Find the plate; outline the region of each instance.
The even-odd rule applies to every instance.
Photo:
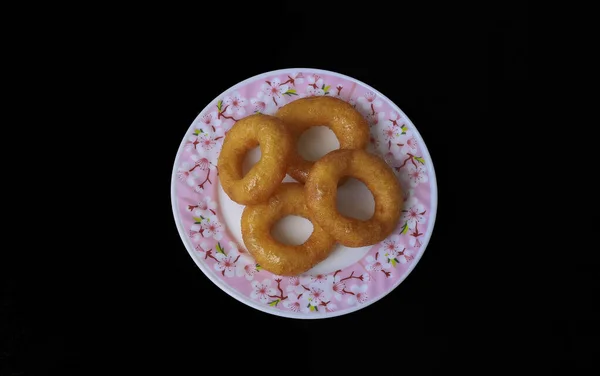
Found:
[[[309,319],[333,317],[353,312],[374,303],[388,294],[404,280],[415,267],[426,249],[433,230],[437,208],[437,188],[433,164],[425,144],[413,123],[395,104],[374,88],[353,78],[331,71],[298,68],[273,71],[255,76],[233,86],[217,97],[200,112],[187,131],[176,154],[171,183],[171,194],[174,219],[185,247],[201,271],[222,290],[242,303],[264,312],[283,317]],[[323,95],[338,97],[350,103],[365,116],[371,127],[369,150],[383,157],[396,173],[404,192],[404,209],[396,230],[387,239],[371,247],[349,248],[338,246],[327,259],[301,275],[289,278],[275,275],[261,268],[244,248],[241,235],[240,220],[243,207],[231,201],[221,188],[216,167],[225,132],[239,119],[257,112],[272,114],[281,106],[302,97]],[[362,183],[352,179],[338,190],[338,205],[343,213],[367,220],[374,207],[373,197]],[[333,133],[324,127],[316,127],[304,135],[299,143],[301,154],[312,160],[339,146]],[[281,221],[273,231],[274,236],[284,241],[300,243],[310,235],[312,227],[309,221],[298,217],[287,217]],[[258,147],[246,158],[246,170],[260,158],[260,151]],[[284,181],[295,181],[288,176]]]

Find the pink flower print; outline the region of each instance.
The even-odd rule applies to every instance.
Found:
[[[337,308],[337,305],[331,301],[326,301],[328,302],[321,302],[320,306],[319,307],[320,310],[325,310],[325,312],[335,312]]]
[[[397,127],[401,125],[401,116],[396,112],[392,111],[389,115],[389,119],[388,120],[390,121],[391,125]]]
[[[392,235],[383,241],[382,246],[379,252],[383,254],[383,256],[389,260],[395,259],[396,255],[399,253],[401,248],[400,243],[400,235]]]
[[[324,307],[323,303],[329,302],[329,297],[327,293],[322,289],[314,287],[298,295],[298,299],[300,304],[300,310],[305,313],[324,312]]]
[[[327,284],[325,283],[330,283],[333,281],[333,277],[330,275],[323,274],[313,275],[302,277],[306,280],[304,283],[311,285],[317,286],[321,286]]]
[[[339,84],[334,87],[336,88],[330,89],[330,95],[337,98],[341,98],[341,94],[343,89],[343,85],[341,84]]]
[[[215,132],[217,128],[221,126],[222,122],[219,118],[217,113],[218,112],[214,111],[213,112],[207,113],[200,117],[200,125],[199,129],[201,129],[205,132]]]
[[[306,97],[310,97],[321,96],[325,95],[325,91],[323,89],[319,88],[316,89],[310,86],[308,86],[306,92]]]
[[[330,288],[326,290],[328,296],[334,297],[337,301],[341,301],[343,296],[351,292],[347,289],[347,285],[354,279],[362,281],[368,281],[372,278],[366,273],[359,275],[355,275],[354,271],[344,277],[343,277],[341,273],[343,271],[339,270],[334,273],[333,278],[333,282],[330,282],[326,285]]]
[[[394,268],[399,263],[406,263],[408,259],[404,255],[405,248],[400,245],[400,235],[393,235],[384,241],[382,249],[379,252],[386,258],[388,263],[390,263]]]
[[[281,84],[279,78],[274,78],[273,80],[267,81],[261,85],[261,89],[266,97],[264,101],[272,101],[277,107],[285,103],[285,99],[284,94],[288,91],[289,87],[287,84]]]
[[[242,96],[239,92],[235,92],[228,96],[225,96],[223,100],[223,104],[225,107],[225,113],[229,115],[233,115],[236,117],[240,117],[244,116],[246,112],[245,107],[248,103],[247,99]]]
[[[306,88],[306,97],[321,96],[328,94],[329,86],[325,86],[323,79],[316,75],[311,75],[307,77],[307,82],[308,84]]]
[[[221,272],[223,276],[230,278],[234,276],[236,271],[236,263],[239,257],[239,256],[230,255],[226,255],[222,253],[218,252],[214,255],[217,261],[214,265],[215,270]]]
[[[196,245],[195,250],[200,253],[203,254],[204,254],[204,259],[208,258],[210,249],[211,249],[209,245],[206,241]]]
[[[405,248],[400,252],[399,252],[396,258],[401,264],[405,264],[414,259],[413,253],[412,251]]]
[[[264,279],[262,283],[261,283],[256,280],[252,281],[252,291],[250,295],[252,299],[258,300],[263,303],[267,303],[269,301],[270,295],[276,295],[277,293],[274,289],[270,287],[272,281],[269,279]]]
[[[343,296],[347,293],[346,289],[346,285],[344,281],[340,281],[338,276],[337,278],[336,276],[336,281],[332,284],[331,289],[331,294],[337,301],[341,301]]]
[[[328,301],[329,298],[324,289],[317,287],[311,287],[309,290],[304,293],[307,296],[308,302],[311,306],[316,307],[323,301]]]
[[[397,144],[401,136],[397,128],[396,128],[392,126],[388,126],[383,129],[382,135],[383,134],[384,139],[388,145],[388,150],[392,149],[390,145]]]
[[[351,288],[352,295],[349,295],[348,302],[349,305],[359,304],[363,304],[367,301],[368,297],[367,292],[368,286],[367,284],[364,284],[360,285],[353,285]]]
[[[365,117],[371,127],[374,127],[380,124],[383,124],[383,121],[385,116],[385,112],[374,112],[376,113],[371,113],[365,114]]]
[[[189,235],[191,239],[195,242],[199,242],[201,241],[203,237],[202,232],[203,234],[202,226],[199,224],[193,224],[190,228]]]
[[[199,145],[201,150],[208,151],[212,150],[212,149],[216,146],[217,142],[214,136],[210,133],[206,132],[206,133],[201,134],[198,138]]]
[[[417,155],[418,142],[414,135],[410,134],[409,133],[407,139],[403,142],[403,146],[401,148],[401,153],[406,155],[407,154]]]
[[[184,149],[187,152],[191,152],[196,150],[196,147],[199,147],[199,137],[195,132],[193,135],[188,137],[188,139],[185,144]]]
[[[196,181],[200,176],[200,169],[196,168],[195,164],[193,165],[188,162],[183,162],[178,169],[177,175],[178,179],[184,182],[189,186],[193,186],[196,185]]]
[[[409,233],[409,245],[414,248],[419,249],[422,245],[422,236],[425,234],[421,232],[420,233],[418,227],[418,223],[416,223],[414,229],[410,232]]]
[[[317,75],[310,75],[307,77],[307,81],[308,87],[312,88],[316,90],[318,89],[322,89],[324,85],[324,80]]]
[[[198,208],[193,211],[194,216],[201,219],[208,216],[208,215],[212,215],[209,213],[207,213],[207,211],[200,209],[199,210]],[[201,201],[200,202],[200,203],[205,205],[205,202]]]
[[[304,82],[304,77],[302,73],[298,72],[293,72],[287,76],[287,80],[282,84],[288,84],[288,83],[293,86],[295,86]]]
[[[249,281],[253,279],[255,274],[259,272],[260,268],[256,262],[250,254],[243,247],[239,247],[237,243],[229,241],[229,249],[228,253],[231,255],[237,255],[238,259],[236,265],[236,274],[239,278],[243,276]]]
[[[424,235],[421,233],[417,233],[417,235],[413,235],[413,233],[410,233],[409,244],[412,247],[416,249],[418,249],[423,245],[422,240],[419,236]]]
[[[251,98],[250,102],[254,108],[254,112],[264,113],[267,105],[264,98],[265,96],[264,91],[263,93],[262,91],[257,93],[257,97],[253,98]]]
[[[249,281],[253,279],[255,274],[259,272],[257,265],[253,259],[246,255],[241,254],[239,259],[237,263],[236,276],[240,277],[244,276]]]
[[[193,145],[193,147],[199,155],[204,156],[208,156],[210,152],[213,154],[219,149],[219,145],[223,140],[224,128],[220,127],[214,132],[210,131],[195,133],[192,140],[188,142]]]
[[[418,224],[422,224],[426,222],[426,216],[425,218],[426,211],[425,207],[417,201],[417,199],[413,197],[410,201],[407,202],[406,207],[403,211],[403,218],[404,222],[408,223],[410,228],[414,228]]]
[[[203,192],[205,184],[212,184],[210,177],[211,173],[216,169],[216,165],[207,156],[203,156],[200,154],[192,154],[190,157],[194,163],[193,171],[197,171],[196,174],[197,174],[193,181],[194,190],[199,193]],[[203,176],[203,179],[198,179],[200,172]]]
[[[381,107],[382,103],[377,97],[374,92],[367,92],[362,96],[358,98],[358,103],[366,114],[370,113],[374,115],[377,111],[374,109]]]
[[[362,276],[363,281],[366,282],[370,282],[372,279],[371,275],[367,273],[363,273]]]
[[[421,183],[424,183],[428,181],[428,179],[425,168],[424,166],[418,166],[416,167],[412,164],[408,166],[408,174],[410,181],[410,185],[414,187]]]
[[[287,299],[283,301],[283,305],[291,311],[294,312],[300,312],[302,308],[302,303],[300,299],[299,301],[298,295],[294,294],[288,294]]]
[[[188,205],[188,210],[193,211],[195,216],[198,217],[202,216],[203,217],[211,215],[216,215],[217,204],[210,196],[206,196],[199,201],[196,205]]]
[[[288,284],[286,288],[287,292],[292,292],[298,294],[302,294],[305,290],[301,281],[299,277],[290,277],[288,280]]]
[[[389,260],[385,254],[384,250],[380,250],[380,251],[376,253],[375,258],[371,255],[366,257],[367,266],[366,267],[367,271],[377,273],[382,272],[388,279],[391,275],[391,272],[387,271],[387,269],[390,269],[392,265],[389,262]]]
[[[198,168],[200,170],[206,171],[210,169],[210,170],[214,170],[215,166],[211,163],[207,157],[199,155],[200,154],[192,154],[190,158],[191,158],[194,163],[194,166]]]
[[[219,222],[215,216],[210,216],[205,218],[202,222],[203,236],[207,238],[211,237],[218,241],[222,239],[223,233],[223,226]]]

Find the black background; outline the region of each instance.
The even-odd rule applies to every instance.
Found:
[[[489,193],[509,167],[491,151],[504,142],[502,130],[524,123],[528,96],[528,2],[501,2],[484,6],[403,2],[393,9],[380,3],[284,3],[207,4],[173,13],[161,8],[95,10],[51,29],[59,35],[39,33],[39,50],[47,52],[61,69],[43,71],[70,91],[67,107],[76,123],[94,124],[94,131],[66,143],[68,150],[79,151],[90,168],[72,165],[62,172],[80,185],[63,198],[73,205],[52,207],[81,219],[51,222],[60,228],[35,239],[35,264],[28,252],[17,252],[17,262],[3,273],[3,290],[0,375],[53,374],[166,370],[170,375],[187,366],[194,372],[206,372],[208,363],[221,373],[239,366],[243,371],[276,372],[343,372],[337,367],[367,367],[370,372],[398,372],[398,367],[413,361],[425,369],[472,365],[475,358],[512,363],[517,357],[512,348],[539,340],[540,328],[546,347],[563,353],[567,366],[592,366],[594,347],[581,344],[581,324],[595,321],[588,305],[581,321],[541,320],[536,311],[520,304],[536,298],[517,293],[511,276],[518,270],[506,245],[491,241],[506,228],[506,219],[495,215],[510,205],[511,199]],[[439,191],[439,206],[434,232],[424,256],[409,277],[388,296],[363,310],[333,319],[304,321],[275,317],[250,308],[228,296],[206,278],[190,258],[176,230],[171,209],[170,180],[176,151],[190,124],[205,105],[229,87],[253,75],[288,67],[327,69],[357,78],[385,94],[412,119],[425,141],[435,164]]]

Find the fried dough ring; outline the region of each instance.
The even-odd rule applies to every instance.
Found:
[[[305,184],[305,192],[307,203],[315,221],[339,243],[348,247],[361,247],[375,244],[385,239],[395,229],[401,213],[403,200],[401,187],[397,178],[390,167],[383,159],[362,149],[353,150],[335,150],[327,154],[315,163]],[[338,182],[344,176],[353,177],[363,182],[372,193],[375,203],[374,215],[368,220],[364,221],[347,217],[339,213],[336,208],[336,201]]]
[[[260,114],[254,114],[237,121],[226,135],[218,160],[218,169],[220,181],[224,191],[234,202],[243,205],[255,204],[267,201],[286,176],[287,161],[293,148],[292,138],[281,120],[272,116]],[[242,166],[246,153],[257,145],[261,146],[261,158],[251,169],[244,177]]]
[[[281,107],[275,115],[286,123],[296,145],[302,133],[314,126],[326,126],[331,129],[339,141],[340,149],[365,149],[368,144],[370,130],[367,120],[355,109],[349,103],[337,98],[324,96],[297,99]],[[305,183],[311,168],[315,162],[305,160],[294,147],[288,165],[288,174],[301,183]]]
[[[311,213],[306,204],[304,191],[304,187],[299,183],[282,183],[266,203],[255,205],[246,206],[243,211],[241,221],[242,238],[247,249],[261,267],[275,274],[285,276],[292,276],[300,274],[308,270],[326,258],[333,249],[336,241],[312,219]],[[276,221],[288,215],[298,215],[311,221],[313,225],[313,231],[307,241],[300,245],[284,245],[273,238],[270,231]]]

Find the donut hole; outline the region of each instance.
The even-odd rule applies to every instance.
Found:
[[[260,144],[252,149],[249,150],[246,154],[244,160],[242,164],[242,173],[244,177],[251,169],[260,159],[261,157],[261,153]]]
[[[367,187],[364,183],[357,179],[350,177],[348,177],[346,182],[342,185],[338,186],[336,201],[336,206],[339,213],[345,216],[361,220],[369,220],[373,215],[375,211],[375,201],[371,191]]]
[[[283,244],[290,245],[300,245],[307,241],[313,231],[313,224],[307,219],[299,216],[289,215],[282,218],[275,223],[271,230],[271,234],[275,240]]]
[[[332,130],[325,126],[314,126],[302,133],[298,140],[297,149],[301,157],[308,161],[316,161],[331,151],[339,149],[340,145],[336,136]]]

